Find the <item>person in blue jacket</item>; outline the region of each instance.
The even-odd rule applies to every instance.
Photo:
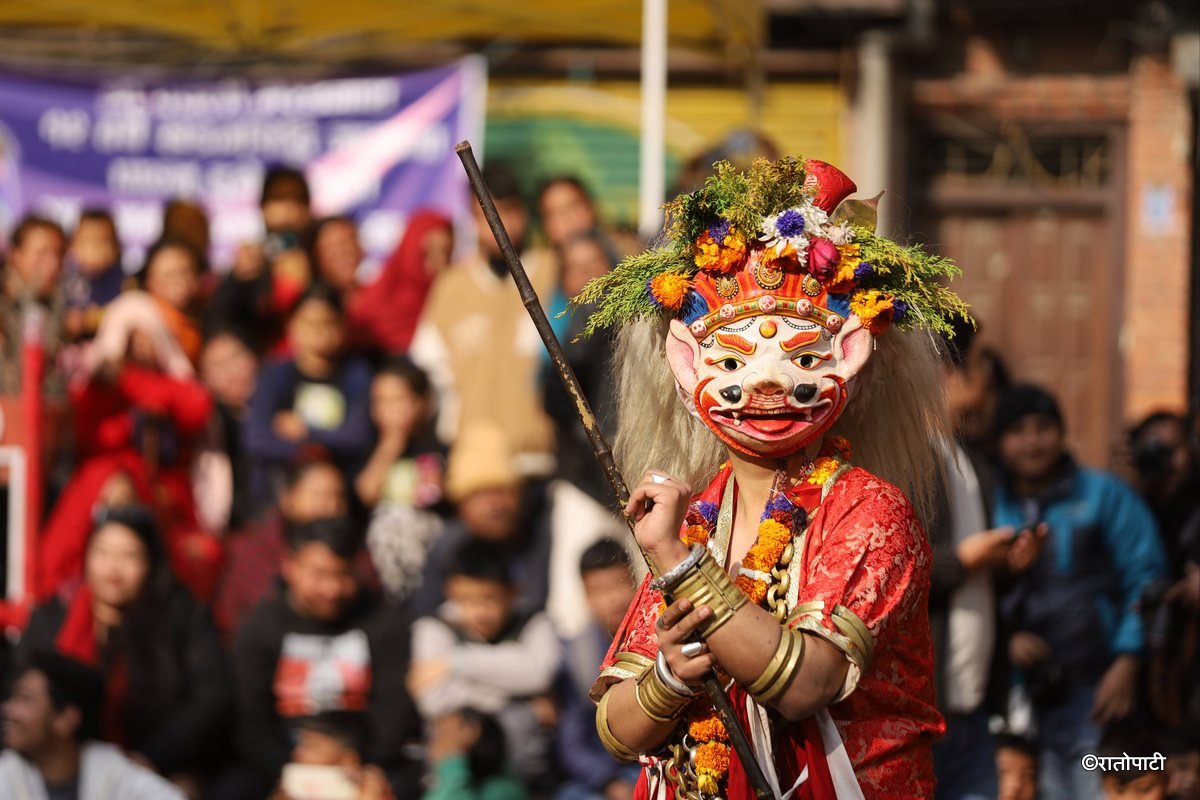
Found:
[[[1020,530],[1046,523],[1049,537],[1033,566],[1014,581],[1002,602],[1002,616],[1010,632],[1009,653],[1019,681],[1030,698],[1040,742],[1040,795],[1051,800],[1094,797],[1100,793],[1099,774],[1080,768],[1083,755],[1096,752],[1104,726],[1129,716],[1134,710],[1144,636],[1138,604],[1147,585],[1166,574],[1165,558],[1153,514],[1135,492],[1112,474],[1078,465],[1066,449],[1063,418],[1056,400],[1042,388],[1027,385],[1011,388],[998,402],[995,421],[1002,477],[995,496],[993,526],[1011,525]]]

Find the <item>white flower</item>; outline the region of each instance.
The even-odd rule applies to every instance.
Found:
[[[759,240],[763,242],[767,248],[775,250],[776,255],[782,255],[789,247],[802,262],[805,258],[810,241],[805,234],[808,230],[808,223],[801,208],[792,208],[764,218],[760,228]]]
[[[844,222],[836,225],[830,226],[827,232],[827,236],[835,245],[842,246],[852,243],[854,237],[853,230],[848,223]]]

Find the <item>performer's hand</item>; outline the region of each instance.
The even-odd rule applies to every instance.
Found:
[[[1038,524],[1036,528],[1023,530],[1017,537],[1007,554],[1007,569],[1012,574],[1018,574],[1030,568],[1039,557],[1049,532],[1048,523],[1043,522]]]
[[[635,521],[635,535],[640,545],[654,561],[661,573],[667,571],[687,558],[688,548],[679,537],[681,526],[689,505],[692,492],[688,485],[662,473],[648,472],[633,490],[624,513]]]
[[[713,613],[705,604],[694,610],[691,602],[686,599],[680,599],[666,608],[660,616],[656,626],[659,649],[663,653],[672,672],[688,686],[699,687],[705,677],[715,665],[715,659],[706,647],[697,655],[690,657],[684,654],[682,648],[696,628]]]

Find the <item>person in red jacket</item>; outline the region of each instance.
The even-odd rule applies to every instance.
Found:
[[[91,508],[104,478],[119,470],[127,473],[154,510],[165,533],[171,563],[180,579],[202,599],[209,599],[220,561],[220,543],[199,529],[189,476],[192,453],[215,408],[208,390],[193,376],[191,364],[169,331],[155,302],[145,294],[133,291],[113,302],[85,359],[85,371],[73,381],[68,391],[75,414],[77,467],[42,538],[38,588],[43,597],[79,575]]]

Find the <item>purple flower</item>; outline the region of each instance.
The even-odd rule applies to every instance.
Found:
[[[909,310],[909,304],[902,300],[895,300],[892,305],[892,318],[894,322],[902,322],[905,318]]]
[[[708,228],[708,232],[711,237],[716,243],[723,244],[730,231],[731,226],[729,221],[723,218],[718,217],[716,221],[711,224]]]
[[[694,504],[694,510],[699,513],[702,518],[709,524],[715,524],[719,511],[717,504],[706,501],[700,501]]]
[[[776,229],[781,236],[788,238],[793,238],[799,236],[804,232],[805,224],[802,214],[798,211],[793,209],[789,209],[781,214],[776,221]]]
[[[874,273],[874,267],[868,262],[862,261],[855,267],[854,274],[854,278],[856,282],[860,282]]]

